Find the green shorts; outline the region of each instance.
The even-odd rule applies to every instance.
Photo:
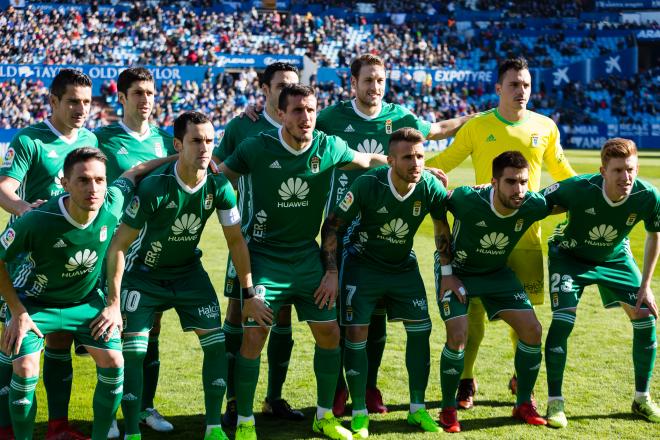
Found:
[[[213,330],[221,328],[221,320],[219,304],[215,290],[205,270],[200,267],[187,275],[168,280],[159,280],[147,277],[143,274],[125,273],[123,279],[121,297],[122,312],[125,318],[124,333],[141,333],[149,331],[152,327],[155,313],[174,308],[178,315],[182,329],[188,331],[196,329],[207,330]]]
[[[228,255],[228,259],[227,263],[225,280],[224,287],[224,297],[237,300],[241,300],[241,288],[239,279],[231,258],[231,255]]]
[[[369,267],[353,256],[348,255],[344,259],[340,276],[340,321],[342,326],[349,326],[368,325],[379,301],[383,299],[389,320],[416,321],[421,321],[429,319],[428,306],[424,284],[418,269],[401,272],[387,272]]]
[[[594,284],[598,285],[602,303],[605,308],[618,307],[622,302],[635,307],[637,300],[637,293],[641,284],[641,273],[629,251],[624,250],[617,257],[605,262],[588,262],[575,257],[562,250],[550,245],[548,255],[548,269],[550,280],[550,299],[552,311],[577,307],[585,287]]]
[[[300,321],[325,322],[337,320],[337,311],[326,307],[319,309],[314,302],[314,293],[319,286],[324,273],[321,263],[319,248],[311,247],[303,253],[298,252],[294,255],[285,255],[273,256],[251,251],[250,256],[253,282],[257,296],[263,299],[267,306],[272,309],[274,318],[274,326],[280,307],[287,305],[294,305]],[[249,320],[243,325],[248,326],[258,326],[254,321]]]
[[[27,301],[24,304],[32,320],[44,336],[51,333],[62,331],[71,333],[81,345],[104,350],[122,350],[120,335],[118,331],[114,331],[109,341],[105,341],[102,337],[95,341],[91,334],[90,324],[102,311],[106,304],[102,291],[98,290],[90,294],[83,303],[68,307],[57,307],[36,305]],[[44,339],[37,336],[33,331],[29,331],[23,339],[19,353],[11,358],[16,359],[42,350],[44,345]],[[7,324],[11,319],[11,315],[7,309]]]
[[[499,313],[504,311],[527,310],[533,310],[533,307],[521,283],[510,268],[505,267],[491,273],[478,275],[466,275],[456,274],[465,287],[467,294],[467,300],[465,304],[461,303],[452,292],[440,292],[439,271],[436,271],[436,291],[438,304],[443,321],[466,315],[470,299],[479,298],[483,305],[489,320],[499,319]]]

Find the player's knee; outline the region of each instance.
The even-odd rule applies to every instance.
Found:
[[[467,341],[467,331],[462,331],[458,330],[458,331],[447,332],[447,344],[450,349],[454,350],[459,351],[464,349]]]
[[[108,368],[119,369],[123,368],[124,364],[124,358],[121,351],[117,350],[107,350],[102,352],[102,356],[97,356],[96,362],[98,368]]]
[[[17,359],[13,360],[13,373],[23,378],[34,377],[39,375],[39,356],[35,356],[34,354],[21,357]]]
[[[260,355],[268,335],[269,330],[267,328],[257,327],[246,327],[244,329],[240,353],[242,356],[248,359],[256,359]]]
[[[524,343],[528,344],[537,345],[541,343],[542,333],[542,328],[541,324],[538,320],[534,320],[525,323],[519,330],[519,337]]]
[[[55,332],[57,333],[50,333],[45,336],[46,346],[47,346],[53,349],[66,349],[70,348],[73,342],[73,335],[70,333]]]
[[[349,326],[345,328],[345,336],[348,341],[356,343],[366,341],[368,337],[368,326]]]
[[[309,324],[312,328],[316,343],[320,348],[327,349],[333,349],[339,346],[340,332],[336,320],[330,323],[321,323]]]
[[[225,316],[225,321],[238,327],[241,323],[242,317],[241,310],[240,301],[232,298],[229,298]]]

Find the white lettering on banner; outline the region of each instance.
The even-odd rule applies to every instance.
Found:
[[[488,83],[492,82],[492,72],[488,71],[451,70],[445,71],[439,70],[435,71],[434,80],[435,82],[472,81],[474,82],[479,81],[488,82]]]

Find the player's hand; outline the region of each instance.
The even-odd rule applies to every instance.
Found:
[[[40,339],[44,337],[36,325],[32,320],[26,310],[20,313],[12,316],[4,331],[2,339],[2,351],[9,355],[17,355],[19,352],[24,338],[29,331],[33,331]]]
[[[26,213],[40,206],[46,202],[46,200],[40,199],[37,200],[31,203],[23,202],[21,207],[19,208],[18,209],[17,216],[21,216]]]
[[[250,319],[254,320],[259,326],[266,327],[272,325],[273,315],[272,311],[264,302],[261,298],[255,296],[251,298],[243,300],[242,307],[242,317],[243,321]]]
[[[488,187],[492,185],[489,183],[487,184],[483,184],[473,185],[472,188],[476,190],[480,190]]]
[[[97,341],[101,336],[107,343],[115,332],[121,333],[123,324],[120,308],[118,305],[111,305],[104,308],[99,315],[94,319],[90,325],[92,336]]]
[[[466,304],[466,299],[467,293],[465,288],[463,284],[457,276],[453,275],[441,276],[439,295],[444,295],[445,292],[450,291],[454,293],[457,298],[462,304]]]
[[[435,177],[442,182],[443,185],[446,189],[448,186],[448,177],[444,172],[443,170],[436,168],[429,167],[425,167],[425,170],[429,172]]]
[[[658,307],[655,301],[653,293],[650,287],[641,286],[637,293],[637,300],[635,310],[636,314],[640,312],[641,306],[643,304],[647,305],[648,308],[651,313],[657,320],[659,316],[658,311]]]
[[[209,166],[208,166],[212,173],[212,174],[216,174],[216,175],[221,173],[219,166],[213,159],[209,161]]]
[[[326,271],[319,286],[314,293],[315,304],[321,309],[327,306],[328,309],[334,309],[338,288],[338,271]]]
[[[254,105],[248,105],[245,110],[245,111],[240,114],[239,117],[242,118],[246,116],[255,123],[259,118],[259,114],[262,110],[263,112],[263,107]]]

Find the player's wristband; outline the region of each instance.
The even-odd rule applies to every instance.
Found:
[[[256,296],[256,294],[255,290],[253,286],[249,286],[251,287],[243,288],[241,289],[242,295],[242,299],[245,300],[250,299]]]
[[[443,265],[440,267],[441,271],[441,275],[443,276],[447,276],[452,275],[453,271],[452,270],[452,266],[450,265]]]

